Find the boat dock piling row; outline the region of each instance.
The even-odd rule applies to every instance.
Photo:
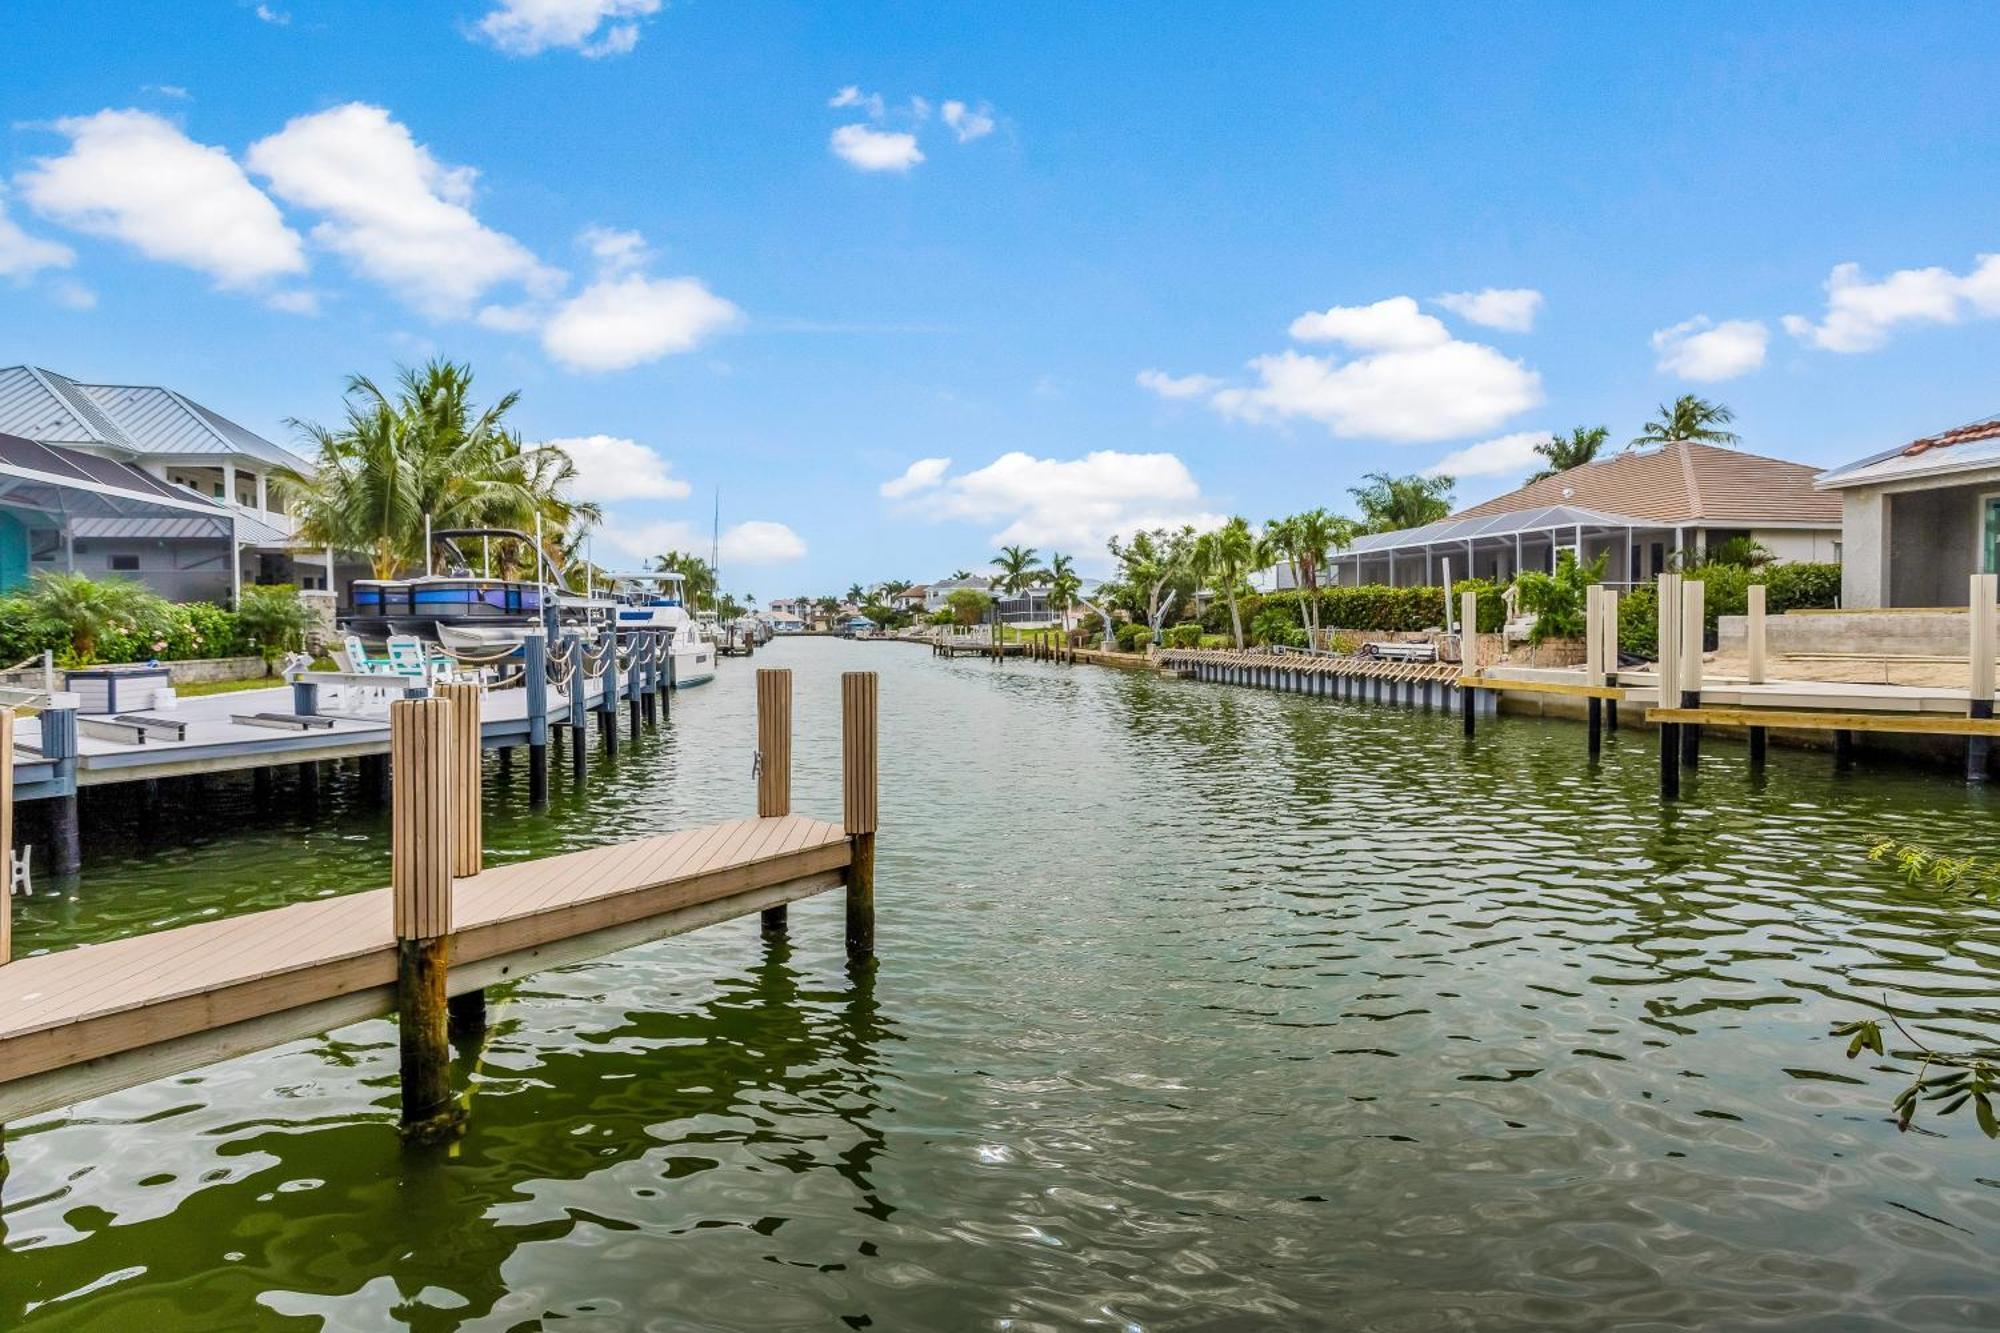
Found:
[[[0,900],[0,1124],[372,1017],[395,1013],[399,1020],[401,1121],[408,1136],[425,1140],[454,1132],[463,1117],[450,1084],[450,1041],[484,1027],[484,988],[546,969],[581,962],[727,919],[759,913],[767,930],[785,929],[784,905],[839,886],[847,889],[846,938],[849,956],[866,959],[874,947],[873,865],[877,815],[877,682],[874,672],[846,672],[841,681],[843,813],[838,825],[790,813],[790,672],[759,672],[758,816],[485,869],[477,787],[486,688],[475,682],[447,683],[434,695],[390,704],[391,870],[389,888],[337,896],[11,961],[11,903]],[[0,710],[0,743],[8,739],[16,719]],[[12,807],[0,802],[0,833]]]

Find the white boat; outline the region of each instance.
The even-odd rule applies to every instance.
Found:
[[[668,648],[669,682],[678,689],[713,681],[717,657],[715,646],[699,622],[687,610],[682,593],[685,578],[672,570],[610,573],[616,625],[619,630],[666,630],[671,632]]]

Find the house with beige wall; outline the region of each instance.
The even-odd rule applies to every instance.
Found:
[[[2000,572],[2000,418],[1992,418],[1924,437],[1821,474],[1816,488],[1841,502],[1844,528],[1843,607],[1851,609],[1966,607],[1970,574]]]

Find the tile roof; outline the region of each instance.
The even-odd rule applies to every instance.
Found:
[[[1838,526],[1842,518],[1839,499],[1814,489],[1815,467],[1694,442],[1676,442],[1650,449],[1624,452],[1529,484],[1453,515],[1462,518],[1569,504],[1669,525],[1700,523],[1739,526],[1790,524]]]
[[[1821,474],[1817,485],[1829,489],[1992,466],[2000,462],[2000,416],[1977,421],[1884,451]]]
[[[174,391],[162,387],[85,384],[43,368],[24,365],[0,369],[0,431],[48,444],[106,448],[138,456],[244,456],[272,466],[309,467],[303,458]]]

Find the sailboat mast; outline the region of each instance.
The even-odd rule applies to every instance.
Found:
[[[710,564],[712,585],[711,590],[711,609],[717,613],[719,620],[720,608],[719,528],[719,486],[715,493],[712,527],[711,552]]]

